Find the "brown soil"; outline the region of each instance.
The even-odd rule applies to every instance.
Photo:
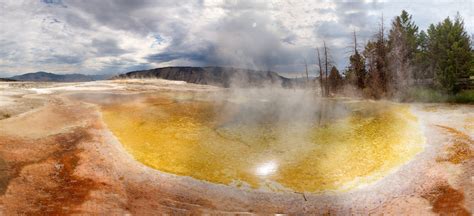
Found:
[[[471,139],[470,136],[462,132],[451,127],[436,125],[441,128],[445,131],[450,134],[451,137],[449,145],[446,150],[447,150],[447,155],[443,157],[438,157],[437,160],[439,162],[443,162],[447,161],[456,164],[462,163],[464,161],[474,158],[474,149],[473,151],[474,144],[474,140]]]
[[[86,139],[87,135],[80,131],[73,131],[75,132],[59,138],[64,140],[60,140],[61,145],[62,145],[60,150],[55,152],[47,158],[55,165],[55,172],[50,176],[50,180],[54,183],[54,187],[47,187],[43,189],[44,196],[39,197],[32,202],[39,208],[36,208],[38,214],[46,212],[48,214],[57,215],[61,215],[73,213],[80,213],[72,208],[84,202],[86,198],[91,190],[97,188],[99,184],[90,179],[79,177],[73,174],[78,164],[79,158],[77,154],[80,153],[76,146],[82,139]]]
[[[447,183],[441,183],[425,194],[421,196],[428,200],[431,204],[433,208],[432,211],[441,215],[457,215],[468,216],[472,214],[463,206],[463,204],[465,198],[463,192],[460,191],[453,188]]]
[[[1,191],[8,199],[3,202],[7,208],[7,213],[17,214],[38,215],[63,215],[73,213],[78,213],[73,208],[84,202],[87,196],[92,189],[97,188],[100,184],[90,179],[77,176],[74,173],[79,161],[79,156],[80,151],[77,147],[78,144],[86,140],[90,137],[83,129],[76,129],[68,133],[60,134],[37,140],[6,139],[4,138],[0,139],[1,146],[12,146],[4,141],[17,144],[14,149],[22,152],[21,156],[6,156],[7,152],[4,148],[0,150],[5,166],[4,173],[6,174],[1,183]],[[33,148],[28,150],[22,148],[24,147]],[[35,146],[48,146],[38,148]]]

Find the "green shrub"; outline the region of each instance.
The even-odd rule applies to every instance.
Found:
[[[413,102],[436,103],[447,102],[452,103],[474,103],[474,90],[464,90],[456,94],[452,95],[447,94],[442,91],[431,88],[425,88],[415,87],[417,88],[412,88],[408,90],[401,96],[401,100],[405,102]]]
[[[433,103],[438,102],[443,102],[447,100],[448,96],[440,91],[434,89],[428,88],[412,88],[408,90],[401,97],[402,101],[409,102],[429,102]]]
[[[466,90],[462,91],[457,94],[450,97],[449,102],[458,103],[474,103],[474,90]]]

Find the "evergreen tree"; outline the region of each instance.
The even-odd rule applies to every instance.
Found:
[[[389,79],[387,84],[388,89],[393,92],[398,92],[404,90],[412,82],[413,76],[415,55],[418,47],[418,28],[412,20],[412,16],[408,14],[404,9],[400,16],[395,17],[392,23],[392,27],[389,32],[388,39],[389,51],[388,55],[390,60],[389,65],[391,74],[387,74]]]
[[[365,82],[366,88],[364,88],[364,92],[365,96],[373,98],[380,98],[383,93],[381,74],[377,65],[378,64],[377,49],[377,41],[368,41],[365,47],[364,52],[364,56],[366,60],[367,68],[368,73]]]
[[[354,71],[348,66],[343,73],[343,81],[344,85],[347,85],[356,86],[357,80],[357,78]]]
[[[458,13],[453,22],[449,17],[436,25],[431,25],[428,30],[429,42],[429,56],[433,61],[433,66],[435,73],[435,78],[436,84],[445,90],[451,93],[455,93],[461,90],[462,84],[461,80],[469,79],[469,74],[471,69],[472,59],[472,50],[469,36],[464,28],[464,23]]]
[[[357,87],[361,89],[365,88],[365,82],[367,74],[367,72],[365,66],[365,60],[362,55],[359,54],[359,52],[356,52],[355,54],[351,56],[350,60],[351,64],[351,68],[354,72],[357,82]]]
[[[388,84],[391,79],[391,74],[388,67],[388,44],[385,38],[384,29],[383,18],[378,32],[375,36],[375,40],[368,42],[365,48],[364,52],[364,56],[367,62],[368,72],[366,83],[367,89],[365,89],[366,94],[370,96],[375,98],[379,98],[385,96],[388,91]]]
[[[330,92],[337,93],[340,88],[342,84],[342,77],[338,70],[334,65],[331,69],[329,76],[329,80]]]
[[[422,30],[419,34],[417,40],[418,47],[415,53],[415,69],[413,74],[415,81],[418,84],[429,84],[421,81],[429,80],[432,80],[434,77],[434,70],[432,66],[433,64],[428,52],[429,40],[428,35]]]
[[[470,80],[473,80],[474,78],[471,77],[474,77],[474,34],[472,34],[471,37],[471,66],[469,76],[470,76]],[[473,82],[474,82],[474,81],[470,81]]]
[[[350,60],[348,69],[345,76],[348,83],[354,85],[360,89],[364,89],[365,87],[365,82],[367,73],[366,70],[365,65],[365,61],[364,57],[360,54],[357,48],[357,39],[355,31],[354,33],[354,51],[353,55],[350,56]]]
[[[470,75],[469,73],[470,79],[473,79],[470,77],[474,77],[474,51],[472,51],[471,64]]]

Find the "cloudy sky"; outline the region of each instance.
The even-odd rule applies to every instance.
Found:
[[[280,0],[268,1],[246,0],[198,0],[192,1],[166,0],[0,0],[0,77],[36,71],[46,71],[60,73],[113,74],[134,70],[168,66],[205,66],[210,65],[231,66],[289,73],[303,70],[305,58],[309,65],[311,73],[315,72],[315,47],[321,45],[324,39],[328,45],[335,64],[341,69],[346,67],[346,59],[350,52],[351,32],[356,29],[360,41],[368,40],[375,32],[383,14],[386,25],[403,9],[409,12],[421,29],[426,29],[429,24],[438,22],[448,16],[454,17],[458,11],[464,19],[467,30],[470,34],[474,33],[474,0],[384,0],[372,1]]]

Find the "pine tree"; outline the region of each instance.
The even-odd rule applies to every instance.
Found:
[[[380,98],[386,95],[388,91],[388,84],[391,79],[391,75],[390,71],[388,67],[388,44],[386,39],[385,39],[383,18],[378,32],[375,36],[375,40],[368,42],[365,48],[364,52],[364,56],[367,61],[368,73],[366,83],[367,88],[365,89],[365,93],[369,96],[376,98]]]
[[[474,51],[470,52],[472,53],[471,61],[471,65],[470,74],[469,72],[470,79],[472,79],[471,77],[474,77]]]
[[[404,9],[400,16],[395,17],[392,23],[392,27],[389,32],[388,39],[389,52],[388,54],[390,61],[389,60],[390,73],[387,78],[389,79],[387,85],[388,88],[392,93],[402,91],[409,86],[414,76],[413,76],[415,56],[418,46],[418,28],[412,20],[412,16],[408,14]]]
[[[353,55],[350,56],[350,60],[349,64],[350,64],[346,73],[346,79],[350,84],[354,85],[358,88],[360,89],[364,89],[365,87],[365,82],[367,73],[366,70],[365,65],[365,61],[364,57],[360,54],[357,48],[357,39],[355,31],[354,32],[354,37],[353,35],[354,43],[354,51]]]
[[[382,80],[380,74],[379,67],[377,66],[378,62],[377,51],[377,41],[369,41],[366,45],[364,51],[364,56],[366,60],[367,68],[368,74],[367,72],[367,77],[365,81],[365,86],[368,86],[364,90],[365,96],[375,98],[380,98],[383,93]]]
[[[331,69],[329,76],[329,80],[330,92],[335,93],[337,93],[342,84],[342,77],[338,70],[334,65]]]
[[[425,85],[431,83],[427,83],[426,80],[432,80],[434,77],[434,70],[432,66],[432,60],[429,56],[428,49],[429,43],[429,39],[427,34],[422,30],[419,34],[417,40],[417,45],[418,45],[417,49],[415,53],[415,57],[414,61],[415,67],[413,75],[414,81],[415,79],[416,84],[421,84]]]
[[[435,73],[435,78],[436,84],[446,91],[452,93],[458,92],[463,86],[462,80],[469,79],[469,74],[471,69],[472,53],[470,38],[464,28],[464,23],[462,19],[458,14],[453,22],[449,17],[436,25],[431,25],[428,30],[429,40],[429,57],[433,59],[433,66]]]

